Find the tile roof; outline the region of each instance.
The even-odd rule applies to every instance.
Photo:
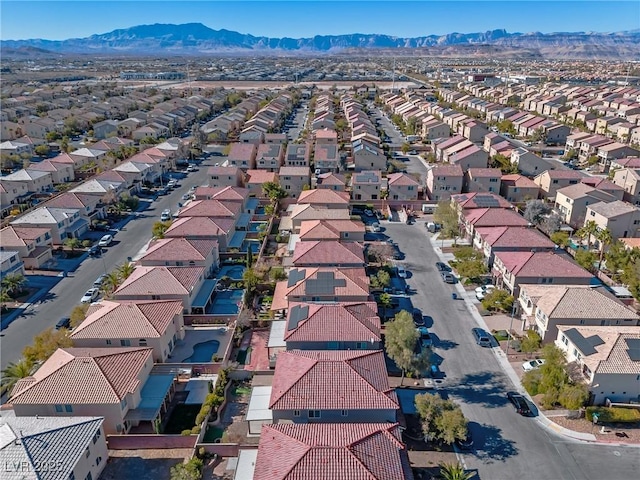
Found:
[[[100,430],[104,418],[79,416],[69,417],[45,417],[39,416],[17,417],[3,412],[0,416],[0,456],[3,462],[3,480],[41,479],[46,480],[66,480],[70,478],[77,464],[84,460],[86,449],[91,446],[94,435]],[[55,468],[45,470],[44,466],[55,466]]]
[[[71,348],[59,349],[31,376],[18,381],[11,393],[10,404],[108,404],[119,403],[127,394],[135,392],[141,386],[138,377],[148,362],[152,362],[151,348],[113,347],[115,348]]]
[[[157,338],[163,336],[176,315],[181,315],[183,307],[182,302],[178,300],[150,301],[129,301],[117,302],[104,300],[98,303],[92,304],[84,321],[71,332],[69,336],[72,340],[85,339],[144,338]]]
[[[335,204],[347,206],[349,205],[350,195],[346,192],[342,192],[326,189],[314,189],[301,192],[297,201],[298,204],[309,204],[320,205]]]
[[[340,208],[321,208],[316,205],[306,204],[293,204],[290,216],[293,220],[298,217],[309,220],[327,220],[331,221],[338,220],[348,220],[350,217],[349,210]]]
[[[184,217],[208,217],[212,218],[221,217],[235,218],[242,212],[242,205],[237,202],[229,201],[228,200],[222,201],[214,199],[209,200],[196,200],[184,206],[179,213],[179,218]]]
[[[322,304],[304,303],[292,303],[288,311],[287,326],[284,337],[285,341],[296,342],[362,341],[360,342],[380,341],[380,319],[377,315],[377,304],[373,302],[363,302],[359,303]],[[296,311],[296,306],[299,310],[307,307],[307,314],[303,319],[293,318],[291,313]]]
[[[500,259],[508,271],[515,275],[520,277],[559,278],[594,278],[590,273],[580,266],[574,263],[563,255],[552,252],[506,252],[496,252],[495,256]]]
[[[174,220],[165,233],[165,238],[172,237],[184,237],[188,238],[193,237],[209,237],[213,238],[220,235],[225,235],[234,229],[235,225],[235,221],[230,218],[216,218],[216,219],[205,217],[181,217]]]
[[[513,207],[512,204],[502,197],[498,195],[488,192],[472,192],[467,193],[451,195],[451,200],[455,202],[463,209],[490,208],[498,208],[509,209]]]
[[[256,157],[255,156],[257,148],[255,144],[249,143],[232,143],[228,156],[229,161],[246,160]]]
[[[471,224],[476,228],[494,226],[527,226],[528,224],[527,220],[519,214],[511,209],[497,208],[479,208],[477,209],[472,209],[464,212],[465,220]]]
[[[347,220],[305,220],[301,222],[299,234],[301,240],[337,240],[341,239],[341,233],[365,233],[365,226],[361,221]]]
[[[288,351],[280,353],[277,358],[276,367],[272,384],[272,391],[269,407],[274,410],[360,410],[399,409],[399,404],[395,391],[389,387],[386,367],[383,352],[379,350],[365,351],[330,351]],[[363,399],[367,400],[363,406]]]
[[[469,168],[468,171],[469,176],[473,178],[501,178],[502,176],[501,170],[498,168]]]
[[[310,176],[310,171],[309,167],[303,166],[282,166],[279,170],[279,175],[280,177],[288,175],[295,176],[301,176],[306,177]]]
[[[401,431],[398,424],[355,423],[329,424],[279,424],[263,426],[254,472],[253,480],[307,480],[311,479],[334,480],[414,480],[405,446],[402,442]]]
[[[142,264],[145,261],[205,261],[218,247],[218,243],[216,239],[207,240],[190,239],[175,237],[160,239],[155,241],[150,244],[145,254],[139,259]]]
[[[639,208],[627,202],[617,200],[612,202],[600,202],[592,204],[587,207],[588,209],[601,215],[607,218],[612,218],[631,213],[640,211]]]
[[[278,172],[271,172],[264,170],[259,169],[255,170],[251,169],[247,170],[248,179],[247,184],[260,184],[268,182],[272,182],[277,181]]]
[[[421,184],[412,177],[412,176],[405,173],[400,172],[398,173],[392,173],[387,176],[388,181],[388,185],[408,186],[418,186]]]
[[[229,166],[212,166],[207,169],[207,175],[223,175],[236,176],[241,170],[236,166],[231,165]]]
[[[50,232],[50,228],[10,226],[10,225],[0,230],[0,242],[3,247],[16,247],[25,246],[34,240]]]
[[[501,178],[501,183],[510,186],[515,186],[521,188],[539,188],[539,186],[532,180],[522,175],[518,174],[511,174],[507,175],[503,175]]]
[[[120,286],[113,295],[117,300],[118,296],[147,295],[190,295],[193,289],[204,275],[204,267],[171,267],[155,266],[151,267],[137,266],[134,271]]]
[[[292,260],[294,265],[300,265],[317,266],[324,265],[328,266],[343,265],[360,265],[364,266],[365,262],[364,253],[364,247],[360,244],[356,242],[349,242],[343,243],[331,240],[326,240],[322,241],[301,241],[296,244]]]
[[[535,248],[552,249],[556,246],[550,239],[534,228],[499,226],[497,227],[482,227],[476,228],[476,232],[481,236],[483,240],[493,248],[500,247],[518,247],[534,249]]]

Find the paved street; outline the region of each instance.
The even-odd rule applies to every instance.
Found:
[[[0,340],[0,365],[2,369],[9,363],[19,359],[23,348],[31,342],[33,337],[44,329],[54,326],[61,317],[68,316],[74,306],[78,304],[85,291],[91,287],[95,279],[100,275],[111,270],[134,255],[150,240],[153,223],[159,220],[162,210],[168,208],[175,212],[181,196],[193,185],[202,185],[206,183],[205,170],[215,162],[220,162],[222,157],[212,157],[200,165],[198,172],[191,173],[180,181],[180,187],[165,196],[161,196],[146,209],[126,223],[123,228],[114,233],[114,243],[106,249],[101,258],[86,258],[75,272],[70,273],[69,277],[61,279],[40,302],[33,305],[17,318],[3,331]]]
[[[477,346],[472,338],[471,328],[478,326],[462,300],[451,300],[456,287],[442,282],[433,264],[439,260],[431,245],[421,220],[412,225],[382,222],[386,234],[395,240],[406,259],[401,262],[409,272],[407,282],[416,293],[410,296],[412,304],[434,319],[430,331],[434,334],[435,356],[446,376],[441,392],[458,401],[469,421],[475,444],[473,452],[461,456],[467,468],[478,471],[480,479],[496,480],[505,479],[531,480],[594,479],[622,480],[636,477],[640,467],[640,450],[630,447],[590,445],[559,436],[543,427],[537,418],[520,417],[507,400],[505,392],[517,389],[502,370],[492,349]]]

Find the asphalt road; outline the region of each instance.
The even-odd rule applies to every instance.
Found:
[[[206,184],[205,170],[215,162],[220,162],[222,157],[211,157],[200,165],[199,171],[191,173],[180,181],[180,186],[167,195],[158,197],[156,201],[149,203],[147,208],[131,218],[120,230],[109,232],[115,236],[112,246],[106,248],[101,258],[86,258],[79,267],[66,278],[61,279],[41,300],[30,307],[4,330],[0,339],[0,368],[4,368],[9,362],[14,362],[20,359],[23,348],[30,343],[35,335],[48,328],[54,326],[61,317],[68,316],[73,308],[78,304],[85,291],[90,288],[97,277],[123,263],[130,257],[134,256],[150,240],[153,223],[159,220],[162,210],[169,208],[173,212],[177,210],[177,205],[182,195],[188,191],[190,187]]]
[[[506,376],[491,349],[477,346],[471,334],[471,328],[478,326],[462,300],[452,300],[453,286],[442,282],[434,264],[439,260],[430,243],[421,220],[412,225],[382,222],[383,232],[391,237],[406,256],[402,263],[409,273],[406,281],[415,293],[409,296],[411,303],[422,310],[423,314],[433,318],[433,325],[427,325],[434,336],[434,357],[445,377],[440,389],[441,393],[457,401],[469,421],[475,444],[472,452],[463,454],[462,458],[468,469],[477,470],[480,479],[495,480],[558,480],[562,479],[581,480],[619,480],[635,478],[640,470],[640,449],[628,447],[592,445],[562,437],[546,429],[534,418],[523,417],[516,413],[506,397],[506,391],[515,390],[510,378]]]

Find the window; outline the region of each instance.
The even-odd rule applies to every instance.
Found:
[[[131,346],[131,343],[129,339],[122,339],[120,340],[121,346]]]
[[[321,418],[321,415],[319,410],[309,410],[308,415],[309,418]]]
[[[58,413],[62,413],[63,411],[63,406],[61,405],[55,405],[55,411]]]
[[[101,434],[100,430],[97,430],[93,437],[92,441],[94,445],[101,436]]]
[[[414,186],[408,186],[408,191],[412,191],[414,190]]]
[[[106,342],[107,345],[111,345],[112,344],[112,340],[111,339],[107,339]]]
[[[144,347],[148,346],[147,345],[147,340],[145,339],[140,339],[139,342],[139,346]]]
[[[558,180],[554,180],[553,179],[552,184],[558,184]]]
[[[294,410],[293,414],[295,418],[296,417],[300,417],[300,410]]]
[[[68,480],[75,480],[75,476],[74,472],[71,472],[69,475]]]
[[[90,454],[90,450],[88,446],[85,451],[85,457],[88,458],[89,458]]]
[[[341,416],[343,417],[347,417],[348,415],[348,411],[346,410],[341,410]]]
[[[568,340],[565,335],[562,335],[562,336],[561,340],[563,344],[568,345]]]
[[[65,407],[65,412],[70,413],[74,412],[73,411],[73,409],[72,405],[67,404],[63,407]]]
[[[102,460],[102,459],[99,455],[96,459],[96,466],[99,466]]]

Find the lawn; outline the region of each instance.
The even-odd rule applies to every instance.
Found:
[[[193,428],[195,425],[195,420],[202,406],[198,404],[177,404],[172,413],[164,432],[166,434],[179,434],[184,430]]]
[[[215,443],[215,440],[223,438],[224,429],[220,427],[208,427],[204,436],[203,441],[205,443]]]
[[[587,420],[592,421],[593,419],[593,413],[598,413],[598,422],[610,422],[631,423],[640,422],[640,411],[633,408],[624,408],[614,407],[610,408],[602,407],[587,407],[586,412],[586,416]]]
[[[251,387],[247,386],[238,386],[235,390],[234,394],[237,396],[245,395],[249,395],[250,394],[252,390]]]

